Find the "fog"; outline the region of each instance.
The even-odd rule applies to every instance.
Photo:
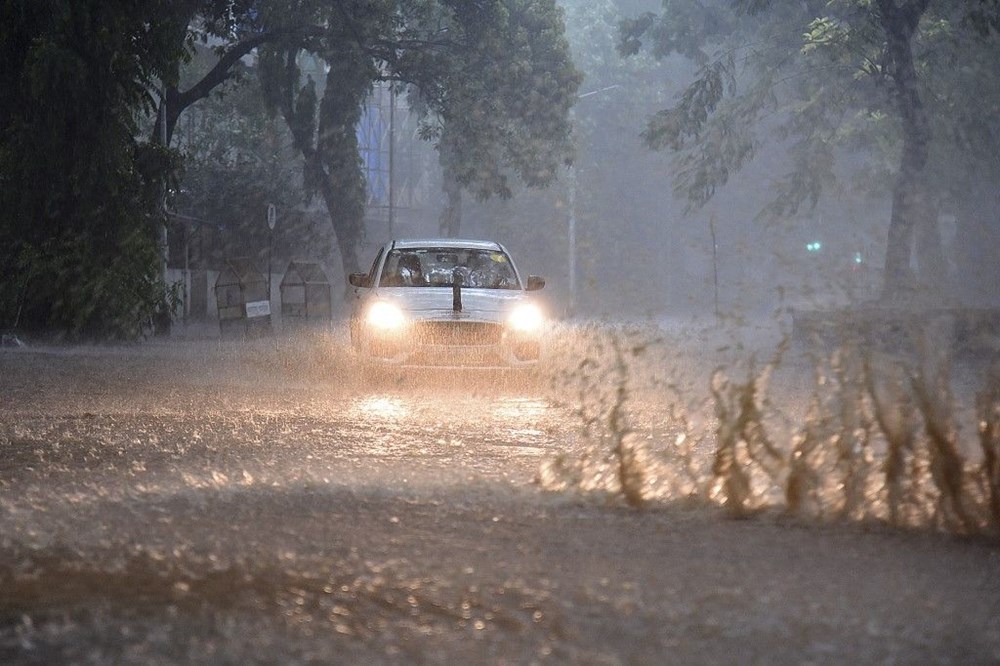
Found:
[[[858,82],[838,43],[854,48],[854,15],[795,27],[790,49],[773,14],[741,15],[735,24],[712,3],[562,0],[569,53],[580,77],[514,62],[527,79],[436,63],[434,97],[410,81],[389,85],[388,62],[361,85],[331,94],[326,85],[353,54],[249,49],[229,83],[179,114],[169,143],[183,167],[155,205],[167,218],[161,272],[171,290],[170,311],[123,342],[17,325],[38,315],[42,280],[18,272],[15,322],[0,349],[0,662],[256,662],[471,663],[988,662],[1000,659],[996,538],[1000,531],[1000,283],[994,181],[1000,162],[987,140],[996,117],[990,85],[977,96],[955,94],[995,71],[995,23],[954,21],[969,37],[946,54],[969,63],[953,75],[933,57],[940,33],[927,29],[914,51],[929,64],[927,112],[942,127],[926,151],[940,197],[898,196],[907,142],[883,87],[890,65],[875,58],[857,90],[813,85],[821,77]],[[502,242],[521,271],[547,280],[536,296],[546,312],[537,364],[505,370],[373,367],[352,343],[349,317],[360,288],[344,273],[365,270],[388,240],[449,235]],[[914,220],[907,247],[914,292],[886,289],[890,230],[906,200]],[[199,40],[178,74],[181,92],[212,70],[228,35],[218,29]],[[365,201],[350,198],[352,170],[315,156],[356,140]],[[674,7],[673,23],[648,25],[634,54],[619,53],[630,20]],[[719,64],[721,98],[687,114],[676,111]],[[166,135],[165,92],[158,107],[135,113],[140,136]],[[294,72],[295,105],[275,102],[275,71]],[[753,108],[754,92],[780,69],[773,98]],[[307,283],[320,287],[316,317],[302,315]],[[573,95],[564,119],[551,108],[558,88]],[[657,124],[679,131],[654,150],[649,138]],[[534,45],[539,61],[559,70],[559,54]],[[336,103],[352,123],[322,125]],[[239,294],[238,315],[228,318],[225,288]],[[54,290],[55,311],[82,290]],[[781,71],[791,53],[806,63]],[[753,159],[739,158],[750,133]],[[810,2],[779,11],[809,13]]]
[[[757,156],[704,206],[691,210],[681,195],[672,192],[672,155],[650,150],[639,137],[648,118],[676,100],[694,75],[694,66],[683,58],[624,58],[615,51],[617,22],[623,17],[658,9],[659,3],[565,3],[567,34],[576,64],[584,76],[572,114],[576,159],[548,189],[515,188],[513,199],[481,201],[465,193],[460,236],[495,239],[509,246],[525,272],[543,274],[550,280],[547,295],[556,316],[611,317],[685,317],[718,314],[759,319],[785,316],[790,309],[811,310],[872,302],[879,296],[891,202],[890,188],[862,188],[852,170],[861,163],[845,152],[837,174],[840,180],[813,207],[805,206],[794,216],[778,219],[760,215],[772,196],[774,182],[794,168],[788,155],[789,141],[765,132]],[[387,91],[377,89],[370,104],[381,117],[381,142],[372,135],[364,147],[371,198],[361,256],[367,261],[388,237],[434,237],[440,235],[439,219],[446,203],[434,149],[416,136],[416,123],[400,97],[394,120],[394,208],[391,229],[388,218]],[[992,273],[955,272],[963,251],[955,245],[955,217],[945,212],[940,219],[940,230],[953,276],[974,283],[956,286],[956,298],[972,306],[995,306],[996,291],[989,288]],[[308,254],[316,248],[291,246],[287,253]],[[575,262],[575,294],[570,294],[570,264]],[[338,261],[326,254],[327,269],[336,274]],[[324,227],[323,213],[315,212],[312,225]],[[995,232],[979,239],[995,246]],[[575,226],[575,243],[570,244],[571,217]],[[336,254],[334,242],[325,251]]]
[[[563,172],[553,193],[519,192],[513,201],[466,205],[463,229],[474,235],[498,236],[533,266],[544,266],[552,276],[559,303],[568,303],[568,250],[566,232],[572,204],[577,224],[577,315],[600,317],[670,317],[713,314],[764,319],[785,313],[789,308],[812,310],[863,304],[876,300],[880,293],[892,194],[887,184],[872,191],[857,182],[864,161],[845,152],[836,172],[840,182],[831,186],[812,209],[807,204],[795,215],[777,219],[762,214],[780,177],[795,169],[788,152],[791,142],[776,132],[763,132],[757,156],[705,205],[692,211],[682,196],[672,192],[674,167],[669,151],[652,152],[639,136],[650,116],[676,101],[694,76],[694,64],[682,57],[625,59],[615,52],[616,34],[595,29],[594,16],[605,12],[606,26],[613,29],[620,18],[659,9],[659,3],[565,3],[567,27],[576,62],[585,75],[573,116],[577,160],[572,171]],[[942,214],[940,230],[954,277],[974,284],[957,285],[954,298],[971,306],[996,306],[998,297],[989,272],[954,272],[965,253],[955,242],[955,217]],[[988,232],[978,240],[996,247],[996,232]],[[821,245],[819,252],[807,249],[813,242]]]
[[[767,215],[785,176],[796,171],[795,140],[781,125],[795,113],[784,105],[760,122],[752,159],[732,171],[705,202],[692,203],[675,183],[680,163],[670,150],[652,150],[642,135],[652,117],[681,100],[703,66],[677,53],[658,58],[645,51],[626,58],[617,50],[621,20],[660,9],[660,3],[563,2],[570,53],[582,76],[570,114],[573,158],[545,188],[512,182],[512,196],[483,199],[463,190],[457,236],[500,241],[510,250],[522,274],[544,275],[548,284],[540,295],[552,323],[541,371],[525,392],[572,411],[590,447],[569,456],[557,451],[542,463],[539,474],[545,488],[624,493],[621,450],[638,447],[641,503],[697,496],[726,504],[726,472],[716,469],[726,426],[758,428],[776,457],[772,467],[744,451],[742,463],[757,468],[744,498],[748,509],[786,505],[796,448],[824,433],[866,431],[857,443],[867,461],[860,478],[888,463],[895,439],[893,400],[922,413],[928,430],[940,415],[916,406],[921,395],[935,394],[960,432],[947,438],[962,461],[979,465],[984,455],[976,431],[976,395],[990,395],[997,333],[989,265],[960,272],[954,201],[942,206],[937,233],[947,251],[950,286],[944,301],[896,311],[881,296],[893,191],[876,149],[848,142],[837,147],[825,189],[787,215]],[[416,92],[379,83],[366,96],[357,130],[367,198],[358,257],[363,271],[385,242],[394,238],[433,238],[447,234],[444,219],[449,203],[438,147],[421,132],[422,110]],[[343,354],[350,299],[337,242],[322,200],[290,198],[278,205],[274,235],[264,233],[264,212],[257,210],[257,228],[228,249],[272,264],[270,297],[275,348],[297,359],[298,335],[281,313],[282,268],[295,259],[320,261],[332,286],[334,349]],[[809,462],[817,478],[812,517],[837,514],[896,521],[894,501],[879,491],[864,500],[840,497],[835,487],[870,483],[830,469],[830,450]],[[198,287],[208,292],[201,317],[192,312],[175,323],[175,338],[196,339],[215,336],[210,273]],[[304,176],[291,138],[279,123],[272,129],[281,171],[295,183]],[[388,387],[373,383],[351,362],[337,372],[362,392],[407,391],[409,378],[401,374]],[[200,225],[197,250],[185,249],[200,273],[220,257]],[[323,62],[306,58],[300,66],[323,97]],[[474,378],[438,378],[431,390],[470,383],[472,396],[480,395]],[[175,278],[188,279],[176,259],[184,249],[174,233],[171,267]],[[760,73],[745,65],[735,91],[751,89]],[[934,526],[918,502],[905,524]],[[180,131],[181,146],[194,146],[199,133]],[[959,310],[964,305],[978,313],[967,321]],[[929,435],[915,438],[927,447],[936,440]],[[978,239],[986,246],[997,239],[988,233]],[[209,111],[196,108],[189,112],[201,120]]]
[[[583,76],[571,113],[573,166],[562,168],[548,188],[530,188],[512,181],[512,198],[482,200],[468,190],[462,194],[458,236],[502,241],[512,252],[526,273],[543,274],[550,282],[545,294],[554,316],[654,318],[717,315],[761,319],[789,316],[790,310],[822,310],[873,303],[881,296],[892,201],[892,170],[885,171],[876,148],[845,141],[815,202],[805,201],[793,214],[767,215],[785,177],[801,167],[793,161],[794,138],[778,131],[789,110],[779,110],[756,130],[753,160],[730,172],[707,203],[694,205],[673,187],[679,165],[670,150],[652,151],[640,135],[656,112],[676,104],[699,71],[692,59],[676,54],[656,59],[645,51],[627,58],[617,51],[620,21],[660,9],[659,2],[610,3],[562,3],[571,55]],[[412,91],[391,92],[381,83],[367,96],[357,132],[368,197],[357,256],[364,269],[380,245],[390,238],[440,236],[448,202],[435,144],[422,138],[420,108]],[[254,255],[262,269],[269,255],[276,273],[295,258],[321,261],[333,284],[345,285],[339,248],[321,199],[287,196],[278,205],[278,226],[270,240],[262,224],[227,240],[213,239],[211,212],[181,196],[176,203],[178,213],[197,219],[195,234],[182,221],[171,226],[171,276],[179,280],[182,268],[218,270],[221,257]],[[967,220],[959,233],[963,202],[949,199],[940,206],[936,231],[945,253],[946,297],[951,303],[980,308],[996,305],[995,274],[988,259],[998,242],[995,226]],[[302,179],[300,160],[278,118],[273,137],[282,161],[273,166],[292,186]],[[178,146],[184,151],[202,140],[195,129],[211,112],[204,102],[190,110],[178,129]],[[316,80],[318,95],[324,94],[319,62],[304,61],[301,74]],[[756,73],[748,63],[738,67],[740,89],[751,87]],[[335,289],[335,307],[343,313],[341,288]]]

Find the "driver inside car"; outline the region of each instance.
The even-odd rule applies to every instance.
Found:
[[[424,286],[426,282],[423,275],[420,262],[419,257],[414,254],[402,254],[399,259],[397,266],[395,279],[392,281],[398,286]]]
[[[477,253],[472,256],[469,261],[469,265],[468,284],[473,287],[494,287],[498,277],[494,271],[493,263],[487,254]]]

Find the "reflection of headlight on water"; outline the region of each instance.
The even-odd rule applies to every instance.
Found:
[[[410,411],[406,403],[397,398],[377,395],[368,397],[353,403],[353,411],[357,412],[361,417],[389,420],[398,420],[407,417]]]
[[[513,330],[521,332],[532,332],[536,331],[541,327],[543,320],[543,316],[541,310],[536,306],[532,304],[520,304],[511,313],[508,319],[508,323]]]
[[[393,304],[380,301],[372,304],[367,313],[366,319],[369,324],[376,328],[384,330],[392,330],[400,328],[405,322],[404,316],[400,308]]]

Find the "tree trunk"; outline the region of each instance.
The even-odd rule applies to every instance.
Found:
[[[461,228],[462,208],[462,197],[461,186],[447,170],[444,174],[442,188],[446,196],[445,207],[441,214],[439,227],[441,235],[445,237],[459,237]]]
[[[457,160],[457,149],[454,143],[453,133],[446,123],[437,146],[439,163],[442,171],[442,189],[446,197],[445,206],[440,216],[439,227],[441,235],[447,237],[458,237],[461,231],[462,211],[462,187],[456,175],[454,167]]]
[[[364,175],[362,170],[356,128],[361,116],[361,106],[370,87],[370,77],[364,75],[367,70],[365,62],[350,57],[354,53],[345,53],[327,60],[329,68],[324,94],[320,104],[317,145],[318,163],[324,171],[324,177],[319,180],[321,191],[338,243],[345,276],[359,270],[358,251],[364,224],[366,192]]]
[[[350,196],[333,184],[338,178],[331,176],[330,171],[324,167],[320,160],[314,158],[307,167],[318,171],[315,177],[320,186],[320,194],[327,209],[337,242],[345,277],[359,270],[358,247],[360,243],[363,220],[363,206],[359,214],[349,203]],[[349,290],[349,285],[345,284],[345,288]]]
[[[882,299],[887,301],[912,298],[919,287],[939,288],[943,264],[937,227],[936,212],[925,171],[930,141],[930,125],[918,90],[918,77],[913,63],[912,40],[922,14],[926,11],[928,0],[912,0],[899,8],[893,0],[877,0],[887,44],[887,62],[892,81],[892,89],[901,123],[903,146],[899,172],[894,189],[886,257]],[[915,232],[920,235],[921,276],[919,280],[911,267]],[[933,249],[935,235],[937,239],[937,250]]]
[[[349,58],[350,54],[326,59],[329,67],[324,95],[319,105],[318,124],[314,122],[315,110],[311,83],[307,88],[310,94],[299,88],[300,73],[296,63],[297,49],[291,48],[283,54],[283,71],[277,84],[281,87],[279,109],[293,136],[294,143],[304,157],[304,178],[307,190],[311,188],[323,198],[339,248],[344,275],[348,275],[359,270],[358,249],[362,231],[365,205],[365,189],[355,128],[361,113],[361,104],[367,91],[370,80],[362,62]],[[345,281],[345,290],[350,289]]]

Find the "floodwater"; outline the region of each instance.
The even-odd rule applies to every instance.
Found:
[[[596,455],[586,424],[591,393],[606,377],[569,391],[536,379],[429,376],[370,385],[360,376],[341,340],[275,340],[243,344],[201,340],[153,342],[131,347],[32,348],[0,351],[0,661],[7,663],[91,662],[443,663],[884,662],[986,663],[1000,660],[1000,551],[993,542],[847,525],[815,525],[768,515],[733,521],[709,506],[667,500],[632,510],[612,493],[568,489],[545,480],[554,460],[579,460]],[[656,412],[651,398],[630,425],[644,437],[674,439],[680,431]]]

